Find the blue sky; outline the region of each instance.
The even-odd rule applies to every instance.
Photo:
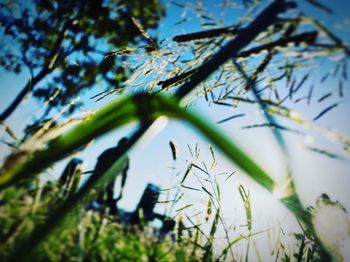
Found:
[[[120,206],[128,210],[133,210],[140,197],[147,183],[152,182],[157,184],[164,188],[168,188],[179,179],[176,174],[185,170],[189,161],[193,160],[188,149],[188,145],[193,148],[198,142],[201,158],[199,164],[203,161],[210,164],[212,160],[207,141],[197,132],[188,125],[176,120],[168,120],[168,124],[156,135],[143,141],[134,148],[130,154],[130,169],[124,196],[128,196],[120,202]],[[326,192],[334,199],[338,200],[350,211],[350,194],[347,187],[350,183],[349,169],[350,165],[348,157],[343,160],[335,160],[309,151],[304,148],[305,144],[310,140],[310,136],[297,136],[289,133],[285,135],[290,150],[293,175],[296,181],[297,190],[306,206],[314,203],[316,199],[321,193]],[[192,109],[197,111],[210,121],[216,122],[235,113],[245,113],[247,117],[220,124],[220,128],[246,150],[274,177],[279,177],[284,171],[281,154],[269,130],[265,129],[241,130],[242,126],[263,121],[261,113],[257,107],[240,105],[239,112],[228,111],[226,107],[220,107],[198,100]],[[223,206],[230,224],[244,224],[243,210],[237,187],[242,184],[251,190],[254,209],[253,217],[260,217],[256,221],[257,227],[264,227],[269,219],[276,221],[282,220],[283,226],[292,229],[296,227],[295,222],[291,222],[291,216],[278,201],[250,180],[224,157],[216,152],[218,165],[212,169],[213,175],[237,171],[235,175],[222,185]],[[160,39],[170,37],[182,33],[194,32],[200,29],[199,21],[195,18],[177,26],[173,25],[180,20],[182,10],[174,5],[169,5],[167,16],[160,26],[158,31]],[[92,170],[95,164],[95,160],[101,152],[110,147],[116,145],[118,140],[129,133],[136,126],[131,125],[106,135],[77,156],[85,161],[85,170]],[[339,106],[317,121],[320,126],[335,128],[350,138],[350,123],[346,120],[350,111],[348,82],[345,87],[345,97]],[[321,20],[348,40],[349,34],[348,28],[339,29],[339,21],[345,22],[349,19],[348,14],[347,1],[334,1],[333,5],[336,15],[332,16],[323,14],[300,0],[302,10],[306,13],[317,16],[322,16]],[[17,76],[0,71],[0,96],[3,101],[0,105],[2,111],[14,97],[27,80],[26,73]],[[31,123],[42,108],[34,99],[28,99],[7,123],[20,137],[21,131],[25,125]],[[310,120],[326,107],[327,102],[323,103],[314,103],[309,107],[302,103],[290,105]],[[200,193],[193,194],[188,192],[182,204],[191,203],[196,203],[191,212],[205,208],[207,201],[207,195]],[[321,136],[316,132],[311,132],[311,137],[315,144],[326,148],[333,152],[342,153],[337,144]],[[89,91],[80,98],[89,102],[84,106],[88,109],[94,109],[116,98],[112,96],[97,103],[87,99],[98,92],[96,88]],[[314,95],[319,98],[327,89],[332,89],[337,85],[337,81],[329,80],[324,85],[317,88]],[[56,177],[61,171],[67,160],[61,160],[54,168],[47,171],[45,177]],[[173,162],[168,141],[173,141],[177,144],[180,154],[179,159]],[[232,13],[224,13],[223,20],[226,26],[234,22],[237,14],[243,9],[238,9]],[[220,9],[215,5],[216,1],[203,1],[214,16],[220,16]],[[1,145],[0,157],[3,158],[8,152],[5,145]],[[190,179],[191,186],[200,186],[194,177]],[[320,67],[317,77],[329,69]],[[7,135],[1,134],[2,139],[8,140]],[[293,126],[290,122],[282,121],[288,123],[288,126]],[[157,206],[158,210],[162,210],[162,206]],[[224,180],[222,175],[218,180]]]

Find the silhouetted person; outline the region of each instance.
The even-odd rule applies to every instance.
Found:
[[[65,196],[71,193],[73,193],[77,190],[80,180],[81,176],[80,175],[82,171],[81,168],[83,161],[78,158],[74,158],[69,161],[61,175],[59,179],[59,183],[62,187],[62,192],[64,197]]]
[[[115,162],[123,153],[128,142],[128,139],[124,137],[119,142],[117,146],[106,150],[99,156],[95,167],[93,175],[101,176],[109,169],[110,169]],[[101,192],[98,196],[97,200],[98,204],[102,205],[109,208],[109,214],[116,214],[117,210],[116,203],[120,200],[122,196],[122,192],[125,185],[127,175],[127,171],[129,167],[129,162],[122,172],[121,185],[121,190],[120,194],[116,200],[113,196],[114,194],[114,189],[115,179],[106,185],[105,190]]]
[[[160,229],[159,233],[161,238],[164,238],[168,233],[173,231],[175,227],[176,223],[173,219],[167,216],[161,214],[155,213],[154,212],[154,217],[162,222],[162,226]]]
[[[154,214],[153,210],[159,197],[160,193],[160,188],[157,186],[153,184],[148,184],[132,217],[132,221],[131,222],[135,224],[141,224],[141,222],[148,222],[153,220],[154,218]]]

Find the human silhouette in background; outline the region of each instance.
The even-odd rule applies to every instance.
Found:
[[[142,221],[147,222],[152,221],[155,217],[155,215],[153,211],[158,200],[161,191],[159,187],[153,184],[149,183],[146,187],[142,196],[130,221],[134,224],[140,224],[141,222]]]
[[[115,181],[117,177],[117,173],[115,179],[108,183],[103,191],[98,195],[97,199],[97,203],[103,206],[109,210],[108,214],[113,214],[113,215],[117,214],[117,208],[116,204],[122,197],[123,188],[124,188],[127,176],[127,172],[129,168],[129,159],[126,166],[122,172],[121,183],[121,188],[119,196],[114,200],[114,187]],[[119,141],[117,146],[106,150],[98,158],[95,167],[93,175],[102,176],[115,162],[125,151],[125,147],[126,147],[128,143],[128,138],[124,137]]]
[[[116,221],[127,224],[136,225],[142,228],[144,224],[152,221],[156,218],[162,222],[162,226],[159,233],[162,238],[174,229],[175,225],[175,221],[172,218],[153,212],[160,195],[161,189],[157,186],[153,184],[148,184],[145,189],[143,194],[134,212],[126,212],[117,208],[117,203],[122,197],[129,167],[129,159],[128,162],[122,173],[121,180],[121,189],[118,197],[114,199],[114,187],[117,174],[115,179],[104,186],[104,188],[98,195],[96,201],[93,200],[91,208],[100,212],[102,211],[106,214],[114,215],[116,217]],[[99,156],[94,170],[92,175],[101,176],[112,167],[115,162],[123,153],[128,143],[128,139],[124,137],[119,142],[117,146],[106,150]],[[97,206],[93,206],[97,203]]]
[[[130,221],[131,224],[137,225],[142,228],[143,224],[153,221],[154,219],[158,219],[162,222],[162,226],[159,232],[161,238],[164,238],[166,234],[174,230],[175,225],[175,221],[171,218],[165,215],[160,214],[153,211],[158,201],[160,195],[161,189],[157,186],[153,184],[149,183],[146,187],[142,196],[137,206],[135,211],[131,214]]]
[[[82,160],[78,158],[72,158],[67,164],[59,179],[59,183],[62,187],[62,196],[66,196],[75,192],[78,188],[81,177],[83,160]]]

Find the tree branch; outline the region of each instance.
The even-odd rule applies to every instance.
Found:
[[[58,54],[62,44],[65,36],[72,23],[72,20],[68,20],[63,26],[61,31],[58,36],[54,46],[51,50],[48,56],[49,58],[45,64],[42,69],[36,76],[29,80],[25,86],[17,96],[15,99],[6,109],[0,116],[0,121],[3,122],[13,113],[26,96],[33,88],[37,84],[45,77],[55,69],[54,65],[55,61],[52,60],[57,58]]]

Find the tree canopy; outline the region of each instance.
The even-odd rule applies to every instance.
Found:
[[[82,1],[63,1],[38,0],[34,1],[14,1],[1,3],[0,12],[0,22],[3,29],[1,39],[0,66],[8,71],[18,73],[25,69],[30,73],[30,79],[16,99],[1,116],[0,120],[4,121],[30,90],[39,100],[49,100],[49,108],[62,106],[68,104],[85,89],[91,88],[98,82],[101,92],[107,89],[116,91],[121,89],[130,69],[126,68],[123,64],[123,59],[115,56],[105,57],[112,51],[126,48],[138,43],[138,47],[142,42],[145,48],[154,49],[149,40],[143,37],[136,23],[140,23],[146,29],[156,28],[160,19],[164,14],[164,8],[158,0],[146,1],[117,1],[112,0]],[[71,106],[70,111],[74,110],[76,104]]]

